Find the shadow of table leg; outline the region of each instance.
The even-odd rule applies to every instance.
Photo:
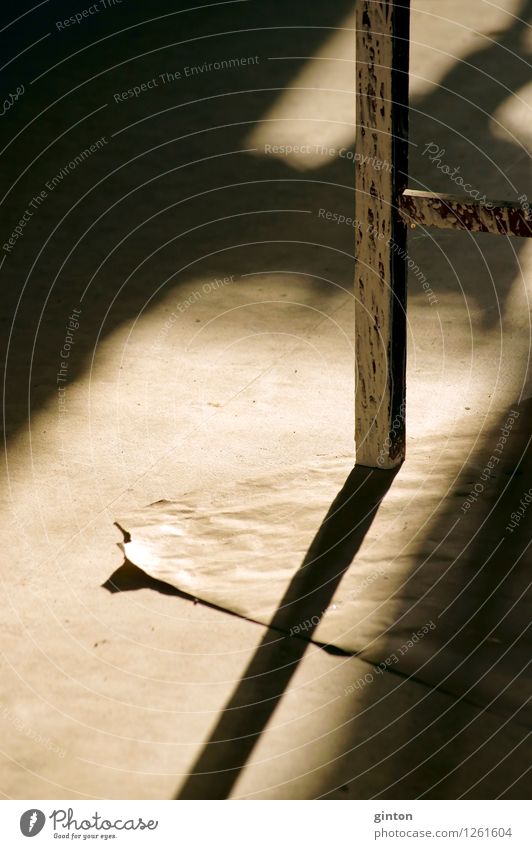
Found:
[[[205,745],[184,785],[176,799],[221,799],[229,796],[254,747],[298,667],[322,615],[326,610],[345,572],[351,564],[369,529],[382,499],[392,483],[395,472],[355,466],[330,508],[305,557],[302,565],[294,576],[261,642],[225,708],[209,740]],[[291,629],[304,622],[313,624],[305,630],[305,638],[290,636]]]

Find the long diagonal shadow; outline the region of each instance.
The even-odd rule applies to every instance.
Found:
[[[390,487],[396,472],[355,466],[332,504],[305,557],[302,565],[294,576],[260,644],[222,713],[212,734],[195,763],[191,772],[176,799],[227,799],[263,731],[288,686],[304,655],[320,618],[326,610],[342,578],[360,547],[372,523],[382,499]],[[305,640],[290,636],[291,629],[304,622],[312,624],[305,632]],[[275,631],[282,632],[282,636],[276,637]]]

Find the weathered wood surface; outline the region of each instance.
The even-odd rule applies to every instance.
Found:
[[[356,201],[355,308],[356,364],[355,435],[357,464],[386,469],[396,467],[404,458],[405,369],[406,351],[406,225],[399,215],[397,206],[407,182],[409,14],[409,0],[356,0],[356,69],[357,125],[356,146],[358,163],[355,176]]]
[[[503,201],[487,201],[482,203],[463,197],[423,191],[405,190],[400,199],[400,214],[407,225],[418,224],[428,227],[436,227],[446,229],[461,229],[477,232],[528,237],[532,236],[532,218],[528,209],[521,204]]]

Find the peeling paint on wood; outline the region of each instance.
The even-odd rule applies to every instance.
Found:
[[[356,4],[356,37],[357,151],[360,155],[355,174],[357,228],[355,274],[356,368],[355,433],[356,463],[384,469],[396,467],[404,458],[405,367],[406,353],[406,225],[399,215],[397,205],[406,185],[407,173],[409,13],[409,0],[359,0]]]
[[[532,218],[520,204],[503,201],[488,201],[481,203],[462,197],[422,191],[404,190],[400,200],[400,213],[406,224],[417,224],[427,227],[437,227],[443,229],[458,229],[502,235],[510,235],[524,237],[532,237]]]

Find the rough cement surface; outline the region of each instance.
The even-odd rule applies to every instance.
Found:
[[[425,552],[433,551],[456,516],[473,547],[458,561],[456,581],[440,581],[434,610],[458,598],[460,623],[476,612],[466,640],[452,649],[462,658],[475,646],[477,656],[450,688],[433,691],[439,669],[424,683],[409,679],[415,668],[375,675],[375,666],[395,644],[384,641],[361,659],[336,655],[173,593],[125,568],[114,519],[161,499],[177,501],[187,492],[209,493],[328,459],[349,465],[353,450],[352,228],[319,212],[353,215],[353,161],[340,153],[354,139],[353,78],[352,61],[351,3],[275,3],[226,6],[139,28],[133,37],[117,36],[67,59],[91,39],[81,29],[24,57],[28,76],[66,59],[31,87],[10,117],[17,139],[4,154],[3,190],[22,175],[4,203],[6,236],[36,192],[89,143],[104,135],[109,141],[50,193],[3,264],[2,339],[8,345],[2,539],[2,793],[9,798],[169,798],[184,792],[187,776],[215,731],[223,707],[237,699],[240,723],[259,734],[244,769],[235,769],[228,795],[258,798],[509,796],[527,794],[526,720],[521,710],[520,644],[507,658],[502,651],[525,626],[511,606],[526,588],[525,560],[526,520],[507,539],[504,557],[494,557],[485,584],[477,571],[498,543],[530,480],[511,476],[524,449],[523,431],[514,428],[485,494],[462,515],[461,508],[485,467],[509,411],[519,404],[519,423],[526,422],[531,245],[492,236],[412,231],[409,250],[439,300],[431,305],[415,272],[409,282],[408,461],[364,542],[359,574],[368,576],[395,555],[397,567],[365,585],[354,606],[369,613],[356,638],[362,644],[395,622],[401,639],[419,619],[400,619],[456,553],[440,551],[428,577],[409,577]],[[471,186],[496,197],[532,196],[529,167],[530,39],[514,14],[526,19],[530,2],[484,3],[481,16],[471,3],[416,0],[413,5],[411,186],[451,192],[456,188],[423,150],[436,140],[451,171],[459,165]],[[244,54],[261,58],[256,65],[193,76],[121,103],[113,95],[161,73]],[[81,309],[61,402],[56,379],[72,310]],[[131,9],[99,23],[93,40],[137,21]],[[500,659],[470,702],[455,693],[488,669],[491,656]],[[292,672],[277,702],[271,688],[272,667]],[[309,144],[309,153],[268,153],[264,145]],[[269,717],[241,707],[266,698],[276,707]],[[242,689],[239,680],[253,662],[260,674]],[[217,787],[188,784],[188,794],[217,794]],[[28,129],[22,129],[41,110],[78,85]],[[489,512],[509,481],[503,508]],[[504,704],[491,703],[508,683]],[[155,2],[149,16],[169,11]],[[20,67],[11,65],[13,91]],[[416,669],[424,658],[407,653]]]

